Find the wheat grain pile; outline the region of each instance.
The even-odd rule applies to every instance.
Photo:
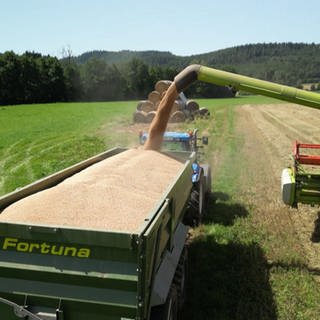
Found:
[[[149,215],[182,168],[183,164],[156,151],[131,149],[97,163],[67,179],[54,187],[37,193],[21,200],[6,208],[0,216],[0,221],[50,225],[58,225],[135,233]]]

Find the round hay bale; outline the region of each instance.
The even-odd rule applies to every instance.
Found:
[[[156,114],[156,113],[155,111],[151,111],[147,113],[146,117],[146,121],[147,123],[151,123],[154,118]]]
[[[157,91],[153,91],[151,92],[150,92],[148,96],[148,100],[154,103],[155,106],[161,99],[161,96],[159,92]]]
[[[165,80],[159,80],[156,84],[155,86],[155,90],[159,92],[160,94],[160,95],[168,89],[172,82],[173,81]]]
[[[197,102],[193,100],[188,100],[186,104],[186,109],[190,111],[191,114],[193,114],[199,110],[199,106]]]
[[[174,112],[171,116],[169,120],[169,122],[174,123],[184,122],[186,119],[186,118],[185,114],[181,111],[177,111],[175,112]]]
[[[177,111],[182,111],[184,108],[183,102],[179,100],[175,100],[174,104],[173,105],[171,110],[171,114],[175,113]]]
[[[133,115],[133,121],[136,123],[146,123],[147,121],[147,113],[143,111],[136,111]]]
[[[147,100],[141,100],[143,101],[139,101],[136,108],[137,111],[141,111],[141,107],[143,103],[144,104]]]
[[[206,108],[200,108],[199,111],[199,115],[202,117],[208,117],[210,115],[210,111]]]
[[[137,106],[137,109],[137,110],[146,112],[147,113],[151,111],[155,111],[156,109],[154,103],[148,100],[146,101],[142,101],[138,106],[139,106],[139,110]]]

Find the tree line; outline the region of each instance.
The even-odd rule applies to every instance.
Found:
[[[39,54],[27,52],[20,56],[12,52],[6,52],[0,55],[0,104],[2,105],[28,103],[36,103],[58,101],[63,101],[65,97],[66,91],[64,76],[64,71],[58,59],[53,57],[47,56],[44,57]]]
[[[177,67],[148,65],[138,58],[134,58],[127,62],[120,64],[109,64],[104,60],[93,57],[81,64],[77,63],[72,56],[60,60],[56,57],[46,56],[32,52],[27,52],[21,55],[8,51],[0,55],[0,105],[7,105],[33,103],[42,103],[68,101],[107,101],[137,99],[145,99],[150,91],[154,90],[155,83],[162,78],[172,80],[179,71]],[[199,84],[191,87],[187,92],[189,97],[221,97],[234,95],[227,89],[209,85]]]
[[[118,52],[102,51],[87,52],[77,57],[72,56],[71,51],[62,59],[31,52],[18,55],[11,51],[0,54],[0,105],[70,101],[101,101],[145,99],[158,80],[163,79],[172,80],[177,73],[190,64],[196,63],[261,79],[302,88],[306,82],[311,90],[320,90],[320,44],[288,43],[265,43],[244,45],[203,54],[188,56],[176,56],[169,52],[149,51],[131,51],[127,50]],[[197,82],[185,92],[188,98],[197,98],[228,97],[234,95],[228,89]]]
[[[169,52],[149,51],[130,51],[128,50],[116,52],[106,51],[92,51],[76,57],[76,62],[81,64],[93,57],[101,59],[109,63],[122,63],[134,57],[142,60],[150,66],[157,65],[164,67],[169,66],[174,67],[180,70],[190,64],[195,63],[223,70],[230,71],[260,79],[293,86],[300,86],[305,83],[320,83],[320,44],[314,44],[285,42],[283,43],[267,43],[247,44],[207,53],[188,56],[176,56]]]

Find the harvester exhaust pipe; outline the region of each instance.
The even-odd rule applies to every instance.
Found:
[[[148,138],[144,148],[147,149],[160,150],[164,132],[165,132],[172,106],[179,93],[185,90],[191,84],[197,80],[222,86],[227,86],[232,88],[237,91],[242,90],[250,93],[257,94],[307,106],[320,109],[320,94],[298,89],[291,87],[235,74],[198,65],[190,65],[178,74],[160,102],[157,113],[150,126]]]

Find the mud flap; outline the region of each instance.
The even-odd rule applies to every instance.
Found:
[[[185,245],[187,234],[189,228],[183,224],[179,223],[176,229],[173,242],[174,242],[174,246],[172,251],[167,251],[163,260],[156,275],[154,280],[154,284],[151,299],[151,306],[160,305],[165,303],[167,299],[175,272]]]

